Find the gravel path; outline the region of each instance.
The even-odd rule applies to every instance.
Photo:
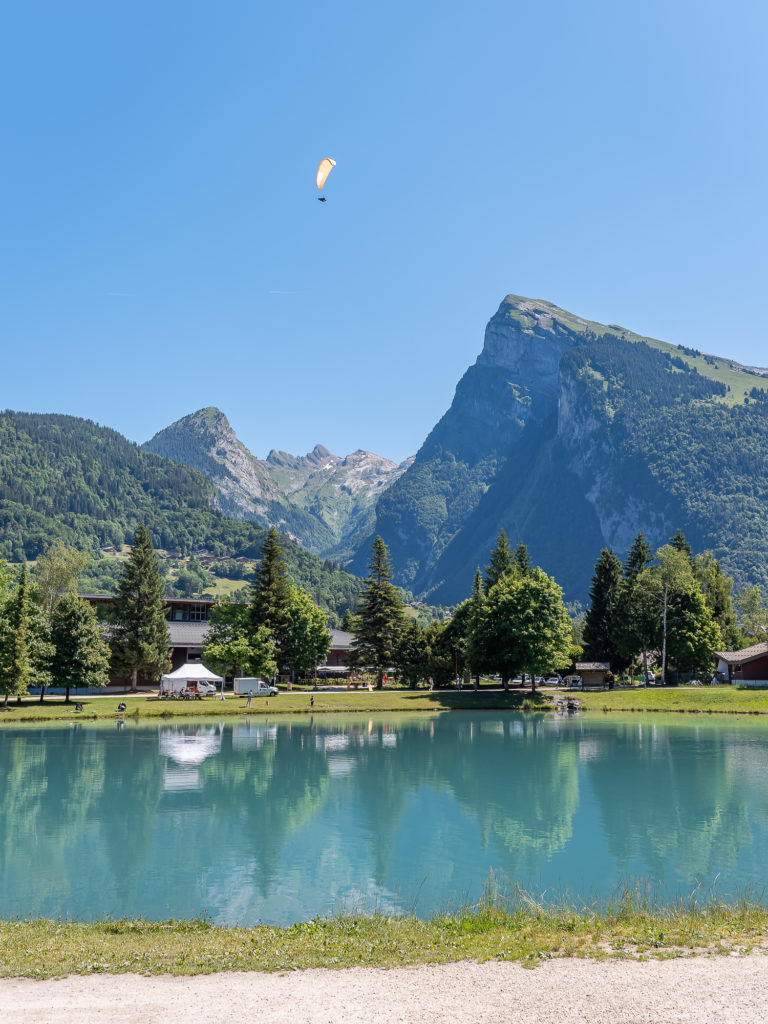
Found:
[[[75,977],[54,981],[0,980],[0,1019],[5,1024],[74,1024],[96,1021],[106,1024],[245,1024],[371,1024],[463,1022],[475,1024],[569,1024],[575,1022],[594,1024],[764,1024],[768,1018],[768,960],[763,954],[740,958],[706,957],[656,962],[597,962],[557,959],[530,970],[508,963],[470,963],[396,969],[315,970],[283,974],[234,973],[181,978],[128,975]]]

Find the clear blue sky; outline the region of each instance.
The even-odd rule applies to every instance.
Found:
[[[261,3],[256,0],[28,0],[5,5],[0,30],[0,325],[4,352],[0,407],[85,415],[141,441],[186,412],[217,404],[256,455],[275,447],[301,454],[319,441],[341,455],[361,446],[397,460],[415,451],[451,400],[456,382],[481,349],[484,326],[507,292],[548,299],[579,314],[752,363],[768,364],[766,307],[768,212],[768,8],[755,0],[543,0],[519,2]],[[314,170],[324,155],[336,159],[325,205],[315,201]]]

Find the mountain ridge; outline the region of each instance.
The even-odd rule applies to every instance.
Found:
[[[432,600],[449,604],[467,594],[476,565],[484,565],[499,529],[530,546],[532,557],[562,582],[569,597],[584,599],[599,548],[612,545],[622,555],[638,530],[643,530],[652,544],[660,544],[680,525],[699,546],[712,547],[738,581],[768,582],[768,421],[760,400],[768,385],[765,375],[725,357],[714,356],[579,317],[546,301],[508,294],[486,327],[483,349],[459,381],[452,404],[428,435],[410,467],[379,500],[375,529],[390,546],[397,582]],[[747,439],[759,436],[760,442],[749,456],[750,470],[740,468]],[[719,506],[720,523],[712,511],[721,481],[732,495]],[[369,535],[350,564],[354,571],[363,571]],[[695,481],[709,503],[686,491],[686,481]],[[688,459],[687,450],[698,453],[695,462]]]
[[[411,460],[399,464],[361,449],[341,458],[319,443],[303,457],[272,448],[264,461],[253,455],[239,439],[224,413],[215,407],[207,407],[181,418],[157,433],[142,446],[145,450],[174,459],[199,470],[211,481],[216,490],[219,507],[228,515],[281,529],[321,556],[344,559],[354,551],[361,536],[370,530],[373,520],[373,507],[379,494],[405,471]]]

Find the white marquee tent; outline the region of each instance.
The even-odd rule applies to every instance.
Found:
[[[160,690],[176,688],[180,682],[187,685],[199,682],[210,682],[219,684],[223,683],[223,678],[207,669],[202,663],[187,663],[172,672],[161,676]]]

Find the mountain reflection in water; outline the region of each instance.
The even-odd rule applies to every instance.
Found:
[[[768,839],[768,786],[765,770],[767,731],[760,723],[710,719],[695,725],[678,717],[451,713],[438,716],[318,717],[159,727],[130,723],[121,732],[107,727],[0,729],[0,916],[44,916],[92,919],[104,916],[184,917],[202,913],[225,923],[288,922],[345,909],[412,910],[424,915],[480,897],[491,870],[510,890],[516,884],[554,896],[606,897],[627,881],[670,896],[718,881],[718,894],[760,894]]]

